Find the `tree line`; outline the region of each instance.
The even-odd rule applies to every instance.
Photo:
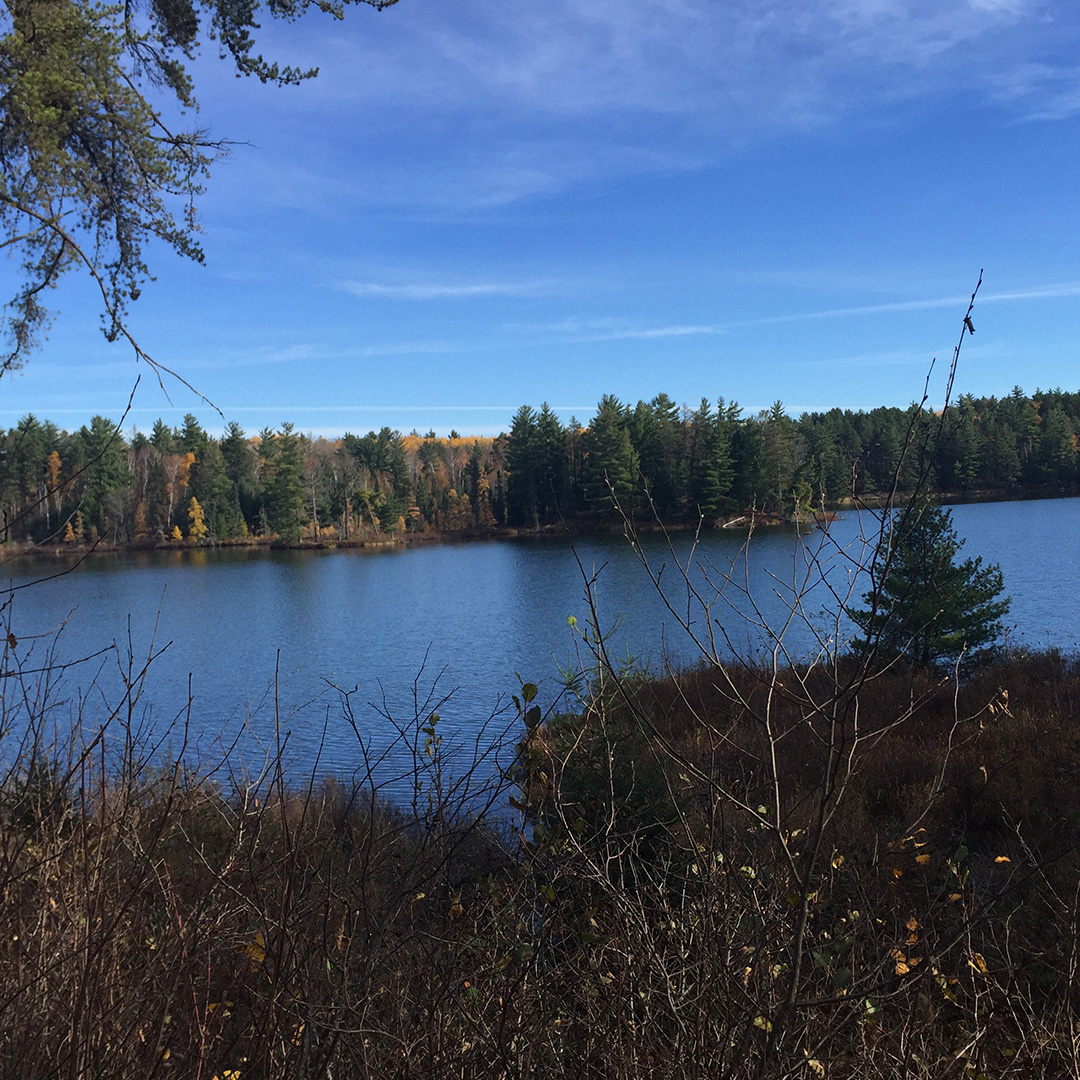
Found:
[[[150,433],[125,432],[101,415],[73,433],[29,415],[0,438],[0,524],[5,541],[92,543],[228,542],[262,537],[293,544],[304,539],[343,541],[379,534],[484,532],[500,527],[535,528],[565,520],[588,524],[610,515],[613,494],[630,513],[654,513],[671,524],[723,518],[750,508],[778,514],[889,494],[896,476],[900,495],[912,488],[927,463],[905,447],[924,445],[917,429],[937,424],[931,486],[940,494],[1057,494],[1077,490],[1080,392],[1038,391],[1030,396],[1017,387],[1005,398],[961,396],[943,416],[917,406],[787,414],[781,402],[752,416],[724,398],[681,407],[664,393],[631,406],[604,394],[588,427],[571,418],[565,425],[548,405],[519,407],[507,432],[495,438],[403,434],[388,428],[334,440],[302,434],[290,422],[249,435],[234,421],[215,439],[190,414],[174,429],[159,419]]]
[[[220,439],[210,436],[190,413],[176,429],[158,419],[150,433],[123,433],[114,422],[98,415],[77,431],[67,432],[30,414],[4,435],[0,447],[0,521],[5,539],[41,542],[93,543],[230,542],[262,537],[293,544],[305,539],[340,541],[373,534],[431,530],[454,532],[495,526],[489,476],[493,458],[493,439],[440,438],[383,430],[331,440],[302,434],[290,423],[249,436],[236,422],[228,424]]]
[[[889,494],[896,477],[901,494],[913,489],[924,469],[930,467],[932,487],[940,494],[1072,490],[1078,481],[1077,434],[1080,430],[1080,394],[1054,390],[1027,395],[1017,386],[1006,398],[961,396],[943,417],[914,404],[908,408],[880,407],[867,412],[836,409],[790,417],[781,403],[749,416],[735,402],[702,400],[696,408],[680,407],[665,394],[632,407],[607,394],[587,429],[572,419],[564,428],[548,407],[518,409],[505,443],[508,525],[543,525],[558,517],[606,513],[613,493],[624,508],[654,510],[664,521],[714,519],[752,507],[775,513]],[[904,447],[934,446],[931,463]],[[929,442],[918,429],[933,425],[940,427]]]

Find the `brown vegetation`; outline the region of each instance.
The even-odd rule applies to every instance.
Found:
[[[912,716],[869,750],[830,825],[808,904],[804,951],[792,952],[800,913],[799,834],[810,838],[821,742],[797,703],[753,667],[736,674],[737,696],[703,669],[661,681],[636,680],[632,707],[621,693],[574,716],[534,723],[517,768],[536,823],[530,833],[478,820],[439,762],[438,736],[422,717],[412,732],[424,792],[409,810],[390,808],[365,784],[317,783],[291,790],[275,770],[251,785],[214,768],[147,760],[134,741],[102,736],[64,746],[29,737],[9,766],[0,801],[0,1072],[27,1077],[549,1076],[628,1077],[1077,1076],[1076,841],[1080,799],[1073,776],[1080,667],[1075,659],[1042,653],[1003,661],[966,684],[897,672],[860,697],[864,719],[894,715],[900,696],[919,704]],[[763,762],[754,714],[772,692],[777,758]],[[779,845],[768,820],[777,777],[788,846]],[[720,782],[746,806],[718,797]]]

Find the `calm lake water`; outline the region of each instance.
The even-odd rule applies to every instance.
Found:
[[[591,662],[583,632],[590,622],[589,581],[611,653],[659,670],[666,659],[691,664],[701,655],[675,612],[710,649],[761,653],[777,645],[762,623],[783,634],[781,645],[797,660],[849,631],[834,615],[845,597],[856,599],[866,586],[853,573],[876,522],[849,513],[823,534],[759,531],[743,555],[744,534],[713,530],[691,551],[692,537],[644,537],[644,553],[661,578],[670,611],[623,537],[590,537],[575,544],[549,539],[435,545],[404,550],[328,552],[170,551],[90,558],[71,573],[14,593],[11,620],[20,658],[33,649],[28,667],[40,667],[52,634],[61,626],[56,658],[73,662],[115,642],[122,658],[131,647],[137,667],[156,652],[136,714],[143,728],[177,746],[190,699],[190,740],[204,757],[236,744],[230,756],[252,769],[281,733],[292,768],[349,774],[363,764],[358,733],[375,755],[390,748],[396,729],[437,708],[446,734],[466,746],[485,745],[514,718],[506,703],[522,679],[540,683],[540,704],[550,706],[565,681],[559,671],[579,670]],[[1000,563],[1013,606],[1008,618],[1012,643],[1076,650],[1080,644],[1074,585],[1080,561],[1080,499],[957,506],[953,524],[967,542],[962,553]],[[115,653],[67,669],[57,692],[72,704],[81,700],[85,723],[100,725],[121,694]],[[8,567],[12,586],[57,571],[56,563],[17,563]],[[689,558],[689,580],[699,597],[713,602],[708,616],[675,567]],[[393,769],[410,764],[400,745],[392,751]],[[790,616],[796,581],[804,586],[794,619]],[[348,693],[355,725],[343,714],[342,693]]]

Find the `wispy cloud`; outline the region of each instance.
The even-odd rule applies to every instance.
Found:
[[[736,330],[794,323],[908,313],[916,311],[953,308],[962,313],[970,299],[970,294],[942,296],[795,312],[782,312],[756,318],[705,323],[650,326],[634,326],[621,319],[570,317],[547,325],[524,325],[506,328],[524,332],[566,335],[576,341],[602,341],[628,339],[653,339],[724,335]],[[979,292],[976,309],[993,304],[1030,302],[1080,296],[1080,282],[1063,282],[1001,292]],[[914,363],[915,354],[895,354],[873,354],[884,358],[881,363]],[[862,363],[864,358],[857,357],[851,363]],[[925,356],[919,353],[918,362],[925,362]]]
[[[668,324],[656,326],[635,325],[624,319],[607,317],[587,318],[572,316],[554,323],[542,324],[510,324],[502,327],[503,331],[533,337],[551,335],[566,335],[570,340],[586,342],[628,339],[658,339],[714,335],[724,333],[725,327],[708,324]]]
[[[816,366],[859,369],[916,366],[925,369],[933,358],[930,351],[921,351],[917,349],[898,349],[841,356],[828,357],[815,362]],[[993,360],[1008,354],[1000,343],[966,344],[964,355],[966,361],[978,360],[983,361]]]
[[[1017,63],[997,73],[991,81],[992,92],[995,99],[1009,107],[1019,122],[1064,120],[1080,112],[1080,66],[1070,63],[1055,65],[1041,60]]]
[[[714,0],[640,0],[629,8],[623,0],[592,0],[588,5],[562,0],[537,5],[526,0],[507,0],[463,14],[457,6],[429,6],[410,20],[388,20],[360,43],[340,37],[340,49],[361,52],[348,76],[321,83],[316,92],[349,98],[404,101],[439,110],[482,107],[491,112],[526,107],[532,115],[573,117],[607,110],[692,116],[725,123],[766,120],[783,125],[836,116],[861,100],[918,96],[947,85],[970,85],[974,75],[982,84],[1009,65],[1034,59],[1053,12],[1065,13],[1063,4],[1015,0],[777,0],[717,5]],[[407,57],[425,56],[421,70]]]
[[[282,50],[302,64],[306,49],[323,74],[298,97],[297,112],[311,119],[310,150],[274,164],[260,183],[232,195],[315,214],[342,215],[363,206],[465,213],[489,211],[620,178],[688,172],[715,162],[748,143],[861,118],[871,120],[898,103],[939,98],[983,99],[1012,116],[1068,116],[1078,106],[1077,77],[1046,56],[1069,15],[1064,0],[750,0],[721,4],[713,0],[593,0],[584,5],[568,0],[501,0],[498,4],[420,5],[371,22],[313,35],[306,27],[270,28],[281,36]],[[325,148],[341,145],[343,113],[353,117],[369,151],[342,168]],[[333,114],[333,129],[318,127]]]
[[[850,368],[862,370],[869,368],[915,366],[926,367],[930,358],[927,352],[911,349],[871,352],[847,356],[830,357],[817,362],[818,366],[834,368]]]
[[[234,156],[252,161],[252,182],[231,186],[224,169],[209,196],[242,208],[289,209],[308,216],[347,223],[371,206],[428,218],[477,216],[637,177],[685,174],[723,161],[746,147],[794,132],[803,134],[838,124],[886,122],[905,103],[988,104],[1007,118],[1066,117],[1080,108],[1076,64],[1062,59],[1077,22],[1070,0],[635,0],[545,0],[501,0],[496,4],[465,0],[458,4],[418,4],[371,21],[358,12],[343,26],[315,23],[265,27],[268,53],[322,66],[320,77],[287,98],[287,110],[254,112],[255,122],[278,127],[248,133],[262,147],[281,145],[281,116],[296,150],[272,161],[258,149],[238,147]],[[206,65],[209,74],[223,81],[226,65]],[[256,176],[254,159],[266,160],[265,172]]]
[[[789,313],[783,313],[751,319],[734,321],[727,324],[729,328],[740,328],[773,325],[798,322],[907,312],[955,306],[967,302],[967,297],[952,296],[946,297],[884,303]]]
[[[255,366],[324,363],[402,356],[419,356],[451,354],[473,351],[477,347],[464,342],[440,341],[405,341],[399,342],[380,342],[344,348],[322,343],[300,343],[283,347],[256,346],[249,349],[218,350],[212,355],[195,355],[171,362],[184,370],[201,369],[220,370]]]
[[[983,294],[979,294],[979,303],[987,303],[1064,298],[1080,296],[1080,282],[1068,282],[1034,287],[1008,292]]]
[[[882,315],[953,307],[961,310],[971,298],[967,294],[938,297],[792,313],[784,313],[748,320],[735,321],[725,324],[725,329],[782,324],[787,323],[861,316]],[[999,293],[978,293],[978,306],[999,303],[1019,302],[1080,296],[1080,282],[1068,282]]]
[[[613,338],[640,339],[648,339],[671,338],[720,334],[725,332],[723,327],[708,325],[671,325],[659,327],[613,331],[609,336]]]
[[[340,283],[339,288],[359,298],[371,297],[410,300],[443,299],[466,299],[478,297],[535,295],[541,288],[540,284],[513,282],[446,283],[433,282],[415,283],[389,283],[348,280]]]

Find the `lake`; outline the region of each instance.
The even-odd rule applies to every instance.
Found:
[[[225,753],[250,770],[284,737],[286,759],[299,776],[317,770],[346,775],[363,766],[362,739],[370,755],[390,755],[382,769],[407,771],[413,753],[423,754],[422,736],[404,753],[395,731],[438,710],[441,730],[467,748],[486,745],[515,718],[509,699],[523,680],[537,682],[544,708],[557,701],[567,673],[589,668],[590,593],[612,656],[659,671],[667,658],[682,666],[701,656],[679,619],[721,656],[731,649],[758,655],[778,646],[798,660],[850,631],[835,615],[844,597],[856,600],[867,585],[853,573],[875,524],[870,515],[845,514],[824,534],[761,529],[744,551],[745,534],[713,529],[693,549],[690,535],[644,536],[641,550],[661,578],[666,604],[625,538],[538,539],[436,544],[397,550],[308,552],[203,549],[92,556],[70,573],[13,593],[10,625],[26,668],[40,667],[57,629],[54,658],[70,664],[57,691],[72,707],[81,700],[85,726],[100,725],[123,693],[117,660],[133,655],[135,671],[155,653],[134,715],[142,731],[175,749],[186,741],[204,757]],[[1000,563],[1012,604],[1010,643],[1075,651],[1080,645],[1073,586],[1080,559],[1080,499],[957,505],[952,519],[969,555]],[[57,571],[56,562],[18,562],[7,567],[13,587]],[[113,642],[119,651],[75,664]],[[686,582],[698,596],[715,599],[708,618]],[[795,619],[790,614],[796,591],[802,592]],[[690,559],[686,580],[676,569]],[[346,693],[353,719],[342,709]]]

